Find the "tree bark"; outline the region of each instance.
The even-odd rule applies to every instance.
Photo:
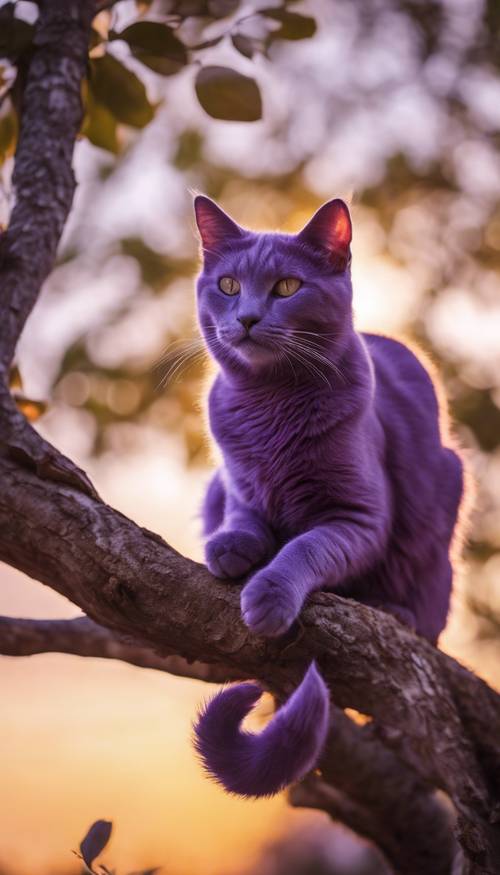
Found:
[[[327,748],[321,764],[322,778],[294,791],[294,802],[319,805],[376,843],[400,875],[451,872],[455,852],[447,816],[434,794],[437,788],[449,796],[457,812],[456,833],[463,849],[463,873],[495,873],[500,871],[500,755],[500,697],[483,682],[386,615],[329,593],[315,594],[302,614],[300,624],[281,640],[263,640],[253,636],[240,620],[239,588],[216,581],[204,567],[183,557],[157,537],[101,502],[86,475],[42,439],[16,410],[8,390],[8,373],[18,337],[55,259],[58,242],[71,205],[75,183],[71,165],[74,142],[81,123],[81,81],[86,72],[88,36],[94,4],[80,0],[41,0],[33,53],[28,67],[22,102],[21,130],[14,176],[16,199],[9,227],[0,240],[0,278],[2,313],[0,340],[0,558],[69,598],[92,618],[41,624],[4,618],[0,625],[1,651],[19,655],[49,650],[110,657],[210,680],[253,676],[280,699],[296,687],[310,661],[315,658],[332,693],[332,723]],[[360,729],[340,710],[349,706],[373,718],[370,726]]]
[[[486,872],[494,872],[499,858],[498,799],[500,699],[487,685],[385,614],[328,593],[317,594],[301,616],[301,628],[278,642],[254,637],[240,620],[239,589],[214,580],[204,567],[181,556],[158,537],[130,521],[101,502],[61,484],[41,481],[34,473],[6,460],[0,460],[0,476],[4,487],[0,500],[0,557],[68,597],[97,622],[163,654],[177,653],[188,660],[222,663],[244,677],[255,677],[280,698],[295,688],[312,658],[316,660],[337,704],[371,715],[380,729],[381,739],[421,780],[448,793],[457,809],[459,836],[467,855]],[[473,696],[479,722],[475,722],[469,706]]]
[[[122,661],[138,667],[162,671],[177,676],[218,684],[244,679],[243,673],[218,663],[208,664],[197,661],[189,662],[178,655],[160,656],[151,648],[137,645],[132,641],[116,636],[108,629],[83,616],[68,620],[38,620],[0,616],[0,654],[10,656],[30,656],[45,653],[59,653]]]
[[[8,376],[18,338],[45,281],[54,264],[61,235],[70,210],[76,185],[72,164],[75,140],[81,125],[83,113],[81,94],[82,79],[86,75],[90,25],[95,5],[89,0],[39,0],[39,13],[32,51],[25,76],[20,105],[20,132],[12,181],[15,201],[7,230],[0,235],[0,288],[2,312],[0,323],[0,447],[13,458],[33,467],[41,477],[48,476],[76,486],[95,496],[95,490],[84,472],[41,439],[17,410],[8,390]]]

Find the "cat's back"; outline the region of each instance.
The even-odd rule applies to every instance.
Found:
[[[366,333],[362,335],[374,367],[376,390],[375,405],[381,421],[388,427],[416,436],[420,434],[427,439],[440,440],[440,427],[446,419],[446,412],[438,401],[439,385],[432,364],[424,357],[420,350],[416,351],[402,341],[386,336]]]
[[[375,371],[375,389],[374,408],[385,435],[385,468],[393,486],[395,505],[400,521],[407,517],[408,530],[414,528],[415,520],[420,517],[424,528],[430,524],[436,511],[445,516],[445,528],[448,528],[450,513],[454,522],[463,487],[462,461],[450,436],[446,404],[440,401],[442,393],[432,365],[402,342],[388,337],[368,334],[363,337]],[[440,523],[434,519],[436,530],[442,529]]]

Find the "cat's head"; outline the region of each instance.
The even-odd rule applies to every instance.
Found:
[[[339,356],[352,326],[352,292],[350,278],[350,247],[352,232],[348,208],[339,198],[324,204],[298,234],[257,233],[241,228],[208,197],[196,196],[194,206],[203,252],[203,268],[197,283],[199,324],[210,352],[227,373],[254,375],[323,371],[326,366],[323,360],[334,361]]]

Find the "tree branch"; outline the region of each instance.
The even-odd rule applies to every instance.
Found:
[[[72,600],[94,620],[143,645],[206,663],[222,663],[240,674],[255,677],[280,697],[297,687],[307,663],[316,659],[338,705],[372,715],[384,740],[421,779],[447,792],[459,812],[458,829],[466,854],[485,872],[495,872],[500,858],[499,838],[495,820],[498,815],[498,782],[500,758],[497,741],[500,718],[500,698],[482,682],[387,615],[328,593],[317,594],[303,613],[301,634],[295,630],[279,642],[255,638],[241,622],[238,588],[213,579],[205,568],[181,556],[156,535],[142,529],[109,507],[67,487],[40,479],[6,459],[0,461],[0,477],[4,488],[0,497],[0,558],[45,583]],[[471,708],[471,700],[479,717],[476,722]]]
[[[212,683],[224,683],[244,678],[242,673],[221,664],[207,664],[196,661],[190,662],[175,654],[162,656],[155,652],[152,648],[142,647],[120,638],[104,627],[95,623],[87,617],[79,617],[68,620],[38,620],[0,616],[0,654],[11,656],[30,656],[45,653],[61,653],[88,657],[118,660],[140,667],[162,671],[181,677],[194,679]]]
[[[406,799],[399,810],[401,819],[406,828],[401,835],[397,835],[397,827],[389,822],[381,823],[370,810],[333,786],[315,775],[311,775],[300,784],[293,788],[291,794],[291,803],[295,806],[315,809],[326,812],[332,819],[345,825],[357,834],[369,840],[377,849],[385,851],[385,857],[394,867],[393,871],[401,875],[412,873],[432,873],[432,875],[451,875],[455,873],[459,875],[463,872],[463,858],[457,845],[454,848],[450,825],[446,826],[446,813],[444,809],[439,812],[443,822],[434,823],[429,819],[427,835],[419,833],[419,823],[413,831],[411,822],[404,817]],[[420,838],[426,839],[427,856],[424,845],[422,857],[419,842]]]
[[[2,295],[3,309],[0,327],[0,368],[6,373],[13,358],[17,340],[28,316],[37,299],[40,288],[53,266],[59,241],[71,206],[76,185],[72,165],[74,143],[82,120],[81,83],[86,71],[90,23],[93,12],[93,3],[79,0],[41,0],[34,42],[34,51],[29,64],[22,100],[20,133],[13,176],[13,184],[16,198],[8,229],[2,236]]]
[[[453,820],[451,814],[429,785],[420,778],[377,738],[371,722],[364,726],[356,725],[341,709],[331,704],[331,728],[326,747],[319,765],[319,773],[291,790],[291,804],[322,809],[377,845],[399,875],[409,875],[427,872],[437,875],[449,875],[458,848],[452,833]]]
[[[91,18],[94,12],[94,0],[40,0],[36,31],[22,94],[20,131],[13,176],[15,200],[7,231],[0,235],[0,276],[2,303],[2,318],[0,322],[0,447],[19,462],[34,468],[40,477],[49,477],[75,486],[95,496],[95,490],[84,472],[56,451],[35,432],[15,407],[8,388],[8,375],[18,338],[37,299],[42,285],[53,267],[59,242],[72,202],[76,183],[72,167],[74,143],[82,121],[81,83],[86,71]]]

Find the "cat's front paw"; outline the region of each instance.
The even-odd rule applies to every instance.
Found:
[[[205,545],[205,556],[207,567],[214,576],[221,578],[240,578],[267,558],[268,547],[256,536],[251,533],[243,531],[228,531],[215,534]]]
[[[302,604],[302,599],[293,583],[280,574],[267,569],[264,569],[253,576],[241,592],[241,606],[243,618],[247,626],[256,634],[272,637],[278,636],[285,633],[299,614]]]

